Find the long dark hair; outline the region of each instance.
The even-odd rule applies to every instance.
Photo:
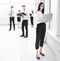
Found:
[[[39,2],[38,8],[38,12],[40,10],[40,6],[45,3],[41,2],[40,4]],[[43,7],[42,14],[44,14],[44,9]]]

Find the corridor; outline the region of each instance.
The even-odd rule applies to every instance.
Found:
[[[0,38],[1,36],[0,41],[0,61],[38,61],[35,56],[36,56],[35,53],[35,28],[31,28],[33,27],[29,26],[29,34],[28,38],[22,38],[20,37],[21,33],[21,29],[18,29],[16,25],[16,31],[13,31],[13,28],[12,31],[8,31],[9,26],[4,25],[6,26],[4,26],[0,26]],[[40,61],[55,61],[55,58],[53,53],[47,43],[44,43],[44,46],[43,51],[45,55],[44,57],[40,56],[41,57]],[[31,35],[32,35],[32,36],[31,37]]]
[[[60,61],[60,0],[4,0],[6,1],[2,0],[0,2],[0,61]],[[35,18],[32,22],[31,17],[31,15],[34,19],[36,12],[37,14],[38,6],[40,2],[43,2],[44,4],[44,10],[41,11],[44,11],[44,15],[45,15],[49,14],[48,15],[52,14],[52,18],[49,20],[47,20],[46,25],[46,33],[44,43],[43,50],[43,54],[44,52],[45,56],[40,56],[40,60],[37,60],[36,57],[35,43],[36,39],[36,28],[34,27],[30,27],[34,24],[34,26],[37,25],[33,22],[35,22]],[[26,17],[23,21],[23,17],[24,18],[26,14],[24,13],[25,12],[25,8],[26,9],[28,13],[27,16],[28,20],[28,24],[29,24],[26,28],[28,27],[28,38],[20,37],[22,34],[21,26],[20,26],[25,19],[26,21]],[[15,32],[12,26],[12,31],[10,28],[11,31],[9,31],[9,25],[11,26],[10,24],[12,24],[11,19],[9,22],[9,18],[12,17],[13,17],[13,20],[14,28],[16,24]],[[38,21],[36,19],[36,22],[39,22],[40,19],[39,19],[40,17],[38,16],[40,15],[36,16],[39,20]],[[23,7],[21,6],[25,6],[24,12],[23,13]],[[18,30],[18,26],[19,24],[20,28]],[[25,15],[20,15],[22,13]],[[20,24],[20,20],[21,18],[21,22]],[[27,21],[26,24],[24,25],[27,25]],[[19,17],[19,19],[16,18]],[[42,20],[41,22],[43,22]],[[49,17],[50,19],[50,16]]]

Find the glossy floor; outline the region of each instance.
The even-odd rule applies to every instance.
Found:
[[[35,53],[35,36],[36,32],[35,34],[35,28],[31,28],[33,27],[29,26],[29,34],[28,38],[23,38],[19,36],[22,34],[21,27],[19,30],[16,25],[16,29],[15,32],[12,28],[12,31],[7,31],[9,30],[9,26],[0,26],[0,61],[38,61],[36,58]],[[52,52],[49,47],[45,42],[44,45],[43,52],[45,53],[45,57],[40,56],[41,59],[39,61],[55,61],[55,58]]]

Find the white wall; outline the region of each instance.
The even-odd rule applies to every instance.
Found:
[[[56,28],[57,20],[57,0],[51,0],[51,13],[53,13],[53,17],[50,25],[51,26],[51,30],[55,32],[56,32]]]
[[[45,14],[49,13],[49,0],[45,0]],[[49,27],[49,22],[46,23],[47,27],[48,29]]]
[[[57,0],[57,21],[58,25],[57,23],[57,29],[56,27],[57,31],[58,32],[56,32],[59,37],[60,35],[60,0]]]
[[[49,0],[45,0],[45,12],[46,14],[49,13]]]
[[[56,24],[57,24],[57,0],[51,0],[51,4],[50,4],[50,0],[45,0],[45,13],[53,13],[53,17],[52,20],[50,21],[50,30],[54,31],[56,33]],[[49,22],[47,23],[47,26],[49,28]],[[50,4],[50,5],[49,5]],[[51,6],[50,6],[51,5]]]

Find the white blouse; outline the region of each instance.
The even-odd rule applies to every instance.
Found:
[[[42,12],[38,11],[35,15],[35,20],[34,18],[35,22],[35,26],[36,25],[40,23],[47,22],[43,19],[43,15]]]

